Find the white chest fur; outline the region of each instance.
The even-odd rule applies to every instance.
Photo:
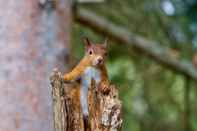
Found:
[[[89,86],[91,83],[91,79],[94,79],[97,85],[101,80],[101,74],[99,70],[95,68],[91,67],[88,67],[84,72],[83,76],[82,77],[82,84],[86,84],[84,85]]]
[[[82,85],[80,98],[81,104],[83,115],[88,116],[89,112],[88,114],[88,103],[87,99],[88,93],[88,88],[89,88],[91,84],[91,80],[94,79],[97,85],[101,80],[101,75],[100,71],[92,67],[88,67],[84,72],[81,78],[81,83]]]

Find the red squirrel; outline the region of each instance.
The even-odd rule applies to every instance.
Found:
[[[79,63],[71,72],[67,73],[64,75],[64,79],[66,82],[70,82],[79,80],[80,78],[80,85],[79,83],[80,89],[80,103],[82,111],[84,117],[88,117],[89,113],[88,108],[88,88],[89,88],[91,84],[91,80],[94,79],[95,81],[96,87],[98,87],[101,92],[105,93],[109,92],[109,83],[108,76],[105,64],[105,60],[107,55],[107,40],[101,44],[91,42],[88,38],[86,38],[84,39],[85,49],[85,54],[81,61]]]

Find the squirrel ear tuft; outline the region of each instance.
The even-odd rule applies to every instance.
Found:
[[[103,45],[106,49],[107,48],[108,40],[108,38],[105,38]]]
[[[86,48],[87,48],[91,46],[91,42],[90,42],[89,38],[85,37],[86,38],[83,38],[84,43]]]

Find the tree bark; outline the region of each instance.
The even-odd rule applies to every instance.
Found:
[[[55,131],[117,131],[121,130],[122,121],[121,114],[121,103],[119,99],[118,98],[118,92],[114,85],[110,85],[110,92],[107,94],[102,94],[95,85],[93,80],[88,93],[89,116],[87,122],[84,121],[81,110],[79,93],[80,89],[79,85],[76,83],[66,84],[64,83],[62,78],[61,73],[56,70],[55,70],[51,76],[51,79],[50,79],[52,87],[53,106]]]
[[[39,0],[0,0],[0,66],[0,105],[1,109],[0,114],[1,119],[0,126],[1,131],[53,131],[52,116],[50,90],[51,89],[47,88],[49,83],[47,78],[50,74],[51,70],[55,67],[66,70],[65,57],[66,59],[69,53],[70,33],[71,21],[70,0],[59,0],[63,3],[57,3],[55,8],[48,3],[48,6],[43,5]]]

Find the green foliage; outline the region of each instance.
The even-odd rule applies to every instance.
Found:
[[[109,41],[109,57],[107,61],[107,65],[108,71],[111,81],[119,87],[120,98],[123,102],[123,114],[124,118],[123,131],[159,131],[163,129],[170,131],[181,130],[184,122],[183,118],[183,114],[185,107],[184,103],[185,87],[185,77],[171,71],[152,61],[143,57],[140,52],[136,52],[135,49],[128,48],[122,43],[118,43]],[[189,22],[191,19],[187,16],[185,12],[180,13],[178,12],[171,16],[165,14],[161,7],[161,1],[155,0],[125,0],[123,1],[117,0],[108,1],[104,4],[97,4],[81,5],[80,8],[88,8],[98,14],[118,25],[121,25],[136,34],[151,40],[157,41],[164,46],[178,49],[183,57],[180,59],[188,59],[192,56],[191,34],[194,35],[189,30]],[[73,28],[73,55],[79,60],[83,54],[82,36],[89,36],[93,41],[98,42],[103,41],[104,37],[82,26],[75,24]],[[191,88],[191,125],[193,130],[197,130],[197,117],[195,113],[197,106],[196,102],[197,94],[195,88]],[[173,4],[180,8],[177,4],[181,3],[176,0],[172,0]],[[196,13],[188,9],[187,11],[191,14],[195,15]],[[193,83],[190,87],[195,87],[197,83]],[[176,38],[178,33],[178,35],[183,35],[179,38]],[[172,33],[173,29],[176,31]]]

